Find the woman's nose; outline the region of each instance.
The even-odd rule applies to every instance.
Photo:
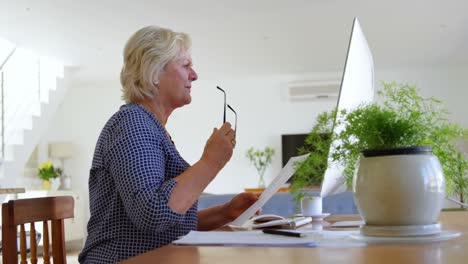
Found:
[[[195,70],[193,68],[191,72],[190,79],[192,81],[196,81],[198,78],[198,76]]]

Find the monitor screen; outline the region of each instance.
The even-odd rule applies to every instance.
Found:
[[[282,146],[282,166],[283,168],[291,157],[299,156],[298,149],[303,146],[306,138],[308,134],[285,134],[287,135],[282,135],[281,142],[282,140],[281,148]]]
[[[374,67],[373,58],[369,47],[359,22],[356,17],[353,23],[342,79],[337,106],[338,112],[343,109],[352,109],[363,103],[373,102],[374,96]],[[321,191],[321,196],[323,197],[346,190],[345,182],[344,171],[343,166],[333,162],[330,156],[328,159],[328,165],[325,173]],[[342,129],[338,126],[333,126],[333,133],[339,132]],[[332,142],[331,148],[337,147],[338,142]]]

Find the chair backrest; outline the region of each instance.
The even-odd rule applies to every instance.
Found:
[[[27,263],[25,224],[30,224],[30,242],[31,264],[37,263],[36,233],[35,233],[34,222],[43,222],[43,241],[44,251],[43,255],[44,263],[50,263],[49,246],[49,238],[48,221],[51,221],[52,237],[52,249],[53,263],[59,264],[66,263],[66,256],[64,232],[64,219],[74,217],[74,201],[72,196],[60,196],[58,197],[49,197],[25,199],[12,200],[2,205],[2,253],[3,263],[18,263],[17,234],[18,234],[17,227],[20,226],[20,249],[21,263]]]

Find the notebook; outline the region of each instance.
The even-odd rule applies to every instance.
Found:
[[[269,214],[264,214],[266,215],[261,215],[251,218],[246,226],[253,229],[268,228],[295,229],[308,223],[312,222],[312,217],[296,217],[286,218],[281,216]]]
[[[296,163],[304,160],[310,155],[306,154],[304,155],[295,157],[291,157],[287,163],[275,178],[268,186],[265,190],[259,197],[259,199],[246,210],[238,217],[233,221],[228,225],[235,230],[240,229],[247,229],[251,227],[249,220],[278,190],[294,173],[295,169],[294,167]]]

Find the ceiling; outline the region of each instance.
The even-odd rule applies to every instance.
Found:
[[[192,51],[195,67],[201,79],[236,78],[240,76],[261,76],[303,74],[314,72],[338,71],[343,67],[353,16],[359,18],[374,56],[376,68],[436,66],[441,65],[468,65],[468,0],[415,0],[411,1],[341,0],[209,0],[187,1],[135,0],[131,1],[109,0],[0,0],[0,37],[44,55],[54,57],[75,68],[72,78],[88,81],[117,79],[122,63],[122,49],[129,36],[141,27],[152,24],[191,34],[193,45]]]

